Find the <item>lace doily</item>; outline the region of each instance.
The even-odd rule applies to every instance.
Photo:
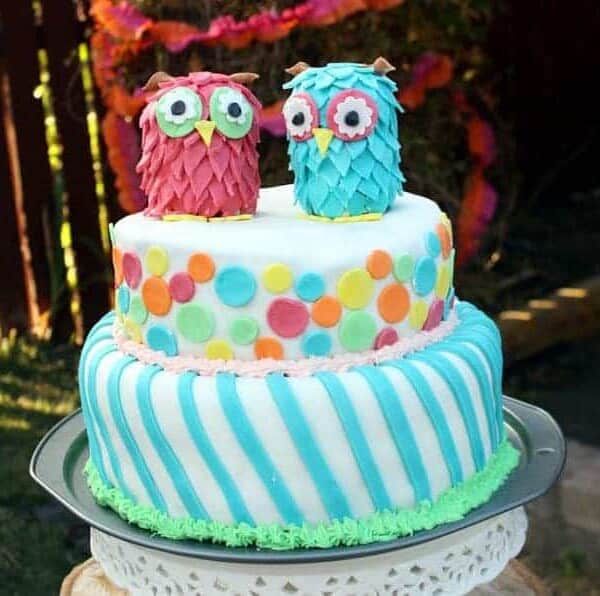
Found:
[[[525,541],[527,519],[522,507],[458,532],[424,544],[380,555],[324,563],[278,565],[225,563],[169,554],[134,545],[92,529],[91,546],[93,555],[111,581],[134,596],[185,595],[204,596],[241,595],[245,596],[286,595],[344,596],[357,595],[433,596],[465,594],[478,585],[492,581],[504,568],[508,561],[519,553]]]

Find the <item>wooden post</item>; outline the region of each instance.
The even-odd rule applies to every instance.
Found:
[[[78,45],[82,40],[83,25],[78,21],[73,0],[42,0],[45,44],[48,52],[49,67],[54,98],[54,105],[58,128],[63,142],[63,168],[68,200],[72,233],[72,241],[78,273],[78,281],[84,330],[88,330],[108,308],[108,291],[107,284],[109,277],[107,262],[102,248],[98,217],[98,208],[86,120],[86,110],[83,89],[79,72]]]

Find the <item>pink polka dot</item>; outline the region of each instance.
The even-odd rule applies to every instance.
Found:
[[[422,329],[428,331],[433,329],[439,325],[442,319],[444,308],[444,302],[441,300],[436,300],[431,304],[427,318]]]
[[[188,302],[195,295],[195,283],[191,276],[185,272],[181,272],[173,275],[169,281],[169,290],[171,295],[174,300],[181,303]]]
[[[391,327],[386,327],[379,332],[376,338],[374,347],[376,350],[386,346],[395,344],[399,338],[397,331]]]
[[[142,268],[140,260],[137,255],[131,252],[124,252],[122,264],[125,280],[128,286],[133,289],[137,288],[141,280],[142,274]]]
[[[279,298],[274,300],[270,305],[267,312],[267,319],[268,323],[275,333],[280,336],[286,338],[291,338],[299,336],[307,327],[309,320],[309,314],[305,304],[297,300],[286,298]]]

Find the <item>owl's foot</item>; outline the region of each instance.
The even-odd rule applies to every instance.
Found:
[[[342,216],[331,218],[323,216],[304,214],[300,215],[301,218],[316,221],[328,223],[345,223],[368,222],[382,220],[383,214],[379,213],[367,213],[353,216]]]
[[[162,216],[162,221],[190,221],[213,222],[242,221],[246,221],[252,219],[253,215],[251,214],[241,214],[229,216],[211,217],[189,214],[167,214]]]

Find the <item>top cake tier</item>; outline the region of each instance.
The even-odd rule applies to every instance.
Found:
[[[266,358],[297,360],[373,351],[437,326],[450,315],[454,293],[452,286],[454,256],[451,228],[447,217],[432,200],[406,193],[396,200],[389,212],[379,221],[341,222],[310,221],[294,203],[292,185],[261,190],[257,215],[249,221],[166,221],[135,214],[120,220],[112,229],[117,308],[123,337],[170,356],[193,356],[204,359],[253,360]]]

